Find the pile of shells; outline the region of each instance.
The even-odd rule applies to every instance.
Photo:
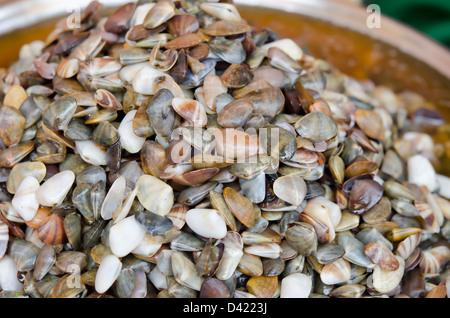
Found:
[[[212,1],[131,1],[104,17],[101,3],[94,1],[83,11],[77,28],[70,28],[63,18],[45,40],[23,45],[19,60],[9,68],[0,70],[0,297],[252,298],[335,297],[449,297],[450,179],[434,171],[437,158],[430,132],[443,123],[443,117],[423,98],[412,92],[395,93],[368,80],[359,81],[339,72],[324,61],[304,53],[293,40],[282,38],[268,29],[257,30],[245,23],[233,3]]]

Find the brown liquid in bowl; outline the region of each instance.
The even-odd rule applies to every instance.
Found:
[[[371,79],[377,84],[383,84],[398,92],[405,90],[411,90],[422,95],[439,109],[446,120],[446,125],[437,128],[432,134],[436,147],[436,152],[440,161],[435,167],[439,172],[450,176],[450,81],[438,72],[419,61],[391,46],[351,30],[336,26],[324,21],[296,14],[262,8],[240,6],[239,9],[242,16],[248,23],[257,29],[268,28],[278,33],[281,37],[290,38],[294,40],[312,55],[325,60],[345,73],[359,79]],[[7,67],[16,60],[21,46],[34,40],[44,40],[53,29],[55,21],[50,21],[0,37],[0,47],[4,48],[0,59],[0,67]],[[445,64],[441,67],[450,67]]]

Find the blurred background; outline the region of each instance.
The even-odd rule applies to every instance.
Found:
[[[371,4],[375,4],[380,5],[381,13],[394,19],[410,26],[418,30],[446,46],[450,49],[450,0],[344,0],[355,4],[367,6]]]

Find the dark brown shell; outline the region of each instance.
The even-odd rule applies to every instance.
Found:
[[[383,195],[383,187],[375,181],[368,179],[360,179],[355,181],[349,196],[348,208],[349,212],[357,214],[362,214],[368,211],[378,203],[381,199]]]
[[[119,34],[123,33],[129,29],[130,21],[135,11],[137,4],[132,2],[130,2],[120,7],[109,16],[105,24],[105,30],[109,32]]]

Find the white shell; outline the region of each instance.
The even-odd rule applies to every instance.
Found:
[[[328,210],[323,204],[311,203],[309,203],[304,207],[303,212],[304,213],[310,216],[310,217],[324,225],[328,228],[327,234],[328,234],[326,238],[323,238],[328,242],[332,242],[335,238],[335,232],[334,227],[331,221]]]
[[[155,95],[154,88],[154,83],[155,79],[161,76],[168,76],[168,75],[158,70],[148,64],[136,72],[134,76],[131,79],[131,83],[135,92],[142,94],[149,95]]]
[[[241,17],[238,11],[234,5],[233,4],[225,3],[202,3],[200,6],[201,9],[207,13],[221,20],[223,20],[239,22],[241,21]]]
[[[138,25],[143,24],[144,20],[148,13],[153,7],[156,4],[154,3],[145,3],[138,6],[137,6],[133,16],[131,20],[130,26],[132,27]]]
[[[404,273],[405,266],[405,262],[401,256],[395,256],[399,263],[399,268],[394,271],[389,271],[381,269],[378,265],[375,265],[373,272],[373,286],[378,292],[383,293],[387,293],[396,288],[401,281]]]
[[[312,281],[311,277],[301,273],[294,273],[289,275],[282,279],[281,284],[280,298],[308,298],[311,291],[312,285]]]
[[[128,65],[122,68],[119,73],[120,79],[124,82],[131,83],[132,80],[136,73],[141,70],[144,66],[148,65],[148,62],[143,62],[139,63]]]
[[[137,188],[136,188],[130,193],[129,193],[123,201],[120,207],[116,209],[113,213],[112,218],[113,216],[114,223],[116,223],[122,220],[126,217],[127,217],[135,198],[137,193]]]
[[[351,276],[351,267],[349,262],[342,258],[337,260],[324,266],[320,275],[321,280],[324,284],[331,285],[343,283],[349,280]]]
[[[268,51],[271,47],[276,47],[280,49],[289,56],[296,61],[300,60],[303,56],[303,52],[301,48],[291,39],[285,38],[286,39],[282,39],[260,46],[266,56]]]
[[[135,255],[146,257],[150,257],[154,255],[161,248],[162,244],[162,243],[155,242],[155,238],[147,233],[146,233],[144,237],[139,244],[132,252]]]
[[[122,268],[122,264],[118,257],[110,254],[104,257],[100,265],[96,274],[95,281],[95,290],[101,294],[107,291],[113,284],[119,275]]]
[[[438,174],[437,173],[436,177],[439,188],[439,195],[447,199],[450,199],[450,178],[446,176]]]
[[[53,176],[43,183],[37,191],[36,196],[38,201],[41,205],[50,207],[58,205],[62,203],[73,184],[75,180],[75,174],[70,170],[66,170],[58,173]]]
[[[106,152],[91,140],[85,140],[81,141],[75,141],[76,149],[83,160],[88,163],[98,166],[107,164],[107,157]]]
[[[136,182],[136,186],[138,189],[137,196],[140,203],[149,211],[163,216],[167,215],[170,211],[174,203],[174,196],[172,187],[157,178],[150,175],[141,175]]]
[[[24,178],[18,188],[11,202],[13,207],[21,218],[25,221],[29,221],[33,219],[39,207],[39,203],[37,198],[36,193],[40,186],[38,181],[35,177],[29,176]]]
[[[15,263],[11,257],[5,254],[0,260],[0,286],[2,290],[7,291],[5,290],[14,291],[22,291],[22,284],[17,280],[18,269]]]
[[[153,285],[159,290],[166,289],[168,288],[167,279],[165,275],[161,273],[161,272],[156,265],[148,275],[148,278]]]
[[[140,243],[144,237],[146,233],[142,226],[136,221],[134,215],[122,220],[111,227],[109,235],[110,245],[111,251],[118,257],[123,257],[127,255],[135,249]]]
[[[433,192],[437,187],[436,173],[434,168],[430,162],[427,158],[421,155],[414,155],[408,159],[407,167],[408,173],[408,182],[415,184],[419,186],[426,186],[430,192]]]
[[[307,190],[306,184],[302,177],[295,175],[288,175],[286,176],[280,177],[276,179],[273,185],[273,190],[276,196],[281,199],[295,206],[297,206],[301,204],[305,197]]]
[[[197,234],[204,237],[209,238],[220,239],[226,236],[227,230],[226,224],[224,218],[220,215],[218,211],[214,209],[190,209],[186,214],[185,218],[186,222],[191,229]]]
[[[146,139],[142,137],[137,136],[134,132],[133,127],[133,121],[136,114],[137,110],[130,110],[123,119],[118,128],[118,132],[120,136],[120,141],[122,148],[133,154],[138,152],[141,150],[144,143]]]
[[[275,243],[266,243],[262,244],[257,244],[248,246],[244,248],[244,252],[250,254],[262,257],[274,259],[279,257],[280,256],[282,251],[280,245],[279,245]]]
[[[321,196],[318,196],[308,200],[308,203],[313,203],[321,205],[325,207],[329,216],[331,223],[335,229],[337,227],[342,217],[342,213],[340,208],[336,203],[332,202],[326,198]]]
[[[101,210],[101,215],[104,220],[111,220],[113,213],[116,209],[120,208],[125,197],[126,181],[124,177],[121,176],[115,180],[111,186],[103,202]]]

